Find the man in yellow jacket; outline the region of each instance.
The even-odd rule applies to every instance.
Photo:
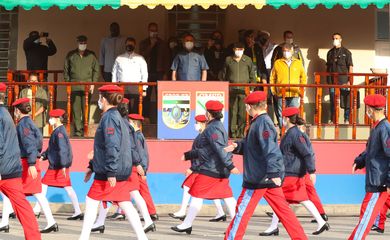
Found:
[[[270,79],[270,84],[288,84],[284,87],[271,87],[272,94],[276,96],[277,100],[274,107],[276,116],[278,120],[278,124],[281,129],[282,125],[282,118],[281,114],[282,110],[282,89],[285,88],[285,107],[299,107],[300,103],[300,97],[299,87],[291,87],[287,85],[292,84],[307,84],[307,77],[301,60],[297,59],[293,57],[294,49],[291,44],[284,44],[283,47],[283,58],[276,60],[272,69]]]

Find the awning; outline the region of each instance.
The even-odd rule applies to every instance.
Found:
[[[2,6],[9,11],[15,7],[21,7],[28,10],[36,6],[45,10],[55,6],[64,9],[68,7],[73,6],[80,10],[81,10],[88,6],[92,6],[96,9],[100,9],[105,6],[109,6],[115,9],[124,6],[128,6],[133,9],[142,6],[146,6],[151,9],[161,5],[168,9],[172,9],[176,5],[180,5],[187,9],[195,5],[201,6],[206,9],[213,5],[217,5],[223,9],[231,5],[233,5],[240,9],[241,9],[248,5],[252,5],[258,9],[260,9],[264,6],[271,6],[277,8],[279,8],[284,5],[288,5],[294,9],[302,5],[305,5],[312,9],[319,5],[322,5],[329,9],[334,7],[336,5],[340,5],[347,9],[354,5],[358,5],[362,8],[366,8],[371,4],[381,8],[390,3],[390,0],[0,0],[0,6]]]

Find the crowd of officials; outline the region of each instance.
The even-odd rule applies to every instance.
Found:
[[[134,37],[126,37],[121,34],[119,24],[115,22],[109,26],[110,35],[101,40],[100,50],[98,54],[88,49],[88,38],[84,34],[77,37],[77,47],[68,53],[64,62],[64,80],[71,82],[94,82],[99,80],[100,76],[107,82],[155,82],[159,80],[185,81],[226,81],[232,83],[269,83],[292,84],[307,84],[307,78],[304,59],[300,48],[294,37],[293,32],[286,30],[283,34],[283,42],[279,44],[274,44],[268,31],[238,30],[238,38],[236,42],[229,44],[225,43],[223,34],[219,31],[213,32],[204,47],[193,35],[185,32],[180,38],[172,37],[167,40],[159,38],[158,23],[149,23],[148,28],[149,36],[138,43]],[[48,57],[54,55],[57,50],[48,33],[33,31],[24,42],[24,49],[26,56],[28,70],[47,70]],[[353,72],[352,53],[342,45],[342,35],[335,32],[331,37],[333,46],[329,51],[327,57],[327,72],[348,73]],[[232,87],[229,94],[230,122],[229,133],[231,137],[240,137],[244,135],[246,113],[242,101],[245,96],[245,89],[241,87]],[[84,86],[73,86],[71,95],[72,115],[75,136],[83,136],[85,95]],[[156,123],[157,105],[157,95],[156,88],[144,86],[143,90],[144,102],[143,115],[148,118],[152,123]],[[277,125],[281,128],[282,93],[281,88],[268,88],[268,101],[271,115],[275,114]],[[131,112],[138,112],[139,92],[137,87],[132,86],[125,89],[125,97],[130,100],[129,106]],[[289,87],[286,91],[286,107],[293,106],[298,107],[300,103],[300,95],[299,88]],[[344,122],[349,123],[349,88],[343,88],[341,92],[341,107],[345,109]],[[330,123],[334,122],[334,89],[330,89],[331,114]],[[42,104],[43,109],[38,112],[36,122],[44,120],[46,105]],[[47,103],[47,93],[40,90],[39,103]],[[348,76],[339,76],[337,84],[349,84]],[[328,77],[328,84],[334,83],[335,79]],[[94,86],[90,87],[90,95],[94,90]]]

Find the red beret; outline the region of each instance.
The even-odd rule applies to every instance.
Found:
[[[197,115],[196,117],[195,115],[195,120],[198,122],[202,122],[202,123],[207,121],[207,119],[205,115]]]
[[[98,90],[101,92],[116,93],[124,92],[122,91],[124,90],[120,87],[116,85],[105,85],[101,87]]]
[[[4,83],[0,83],[0,92],[5,92],[7,87]]]
[[[299,109],[295,107],[289,107],[285,108],[282,112],[282,116],[284,117],[288,117],[299,114]]]
[[[144,119],[144,117],[139,114],[129,114],[128,116],[130,119],[143,121]]]
[[[16,106],[20,104],[30,102],[30,99],[28,98],[20,98],[16,100],[12,105],[12,106]]]
[[[58,117],[56,118],[61,117],[65,114],[65,111],[62,109],[54,109],[50,111],[49,114],[50,117]]]
[[[374,95],[369,95],[365,97],[364,102],[367,105],[374,108],[382,108],[386,106],[386,97],[382,96],[384,95],[376,94],[372,94]]]
[[[266,92],[262,91],[254,91],[245,98],[244,101],[246,104],[250,104],[250,105],[259,103],[260,102],[265,101],[267,100],[267,96]]]
[[[127,104],[129,103],[129,99],[125,98],[123,98],[122,101],[122,103]]]
[[[222,110],[224,106],[220,101],[214,100],[210,100],[206,103],[206,107],[207,111],[222,111]]]

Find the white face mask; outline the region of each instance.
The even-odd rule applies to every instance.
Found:
[[[341,40],[339,39],[334,39],[333,42],[333,46],[337,47],[341,45]]]
[[[291,44],[293,44],[293,38],[287,38],[286,41],[286,43]]]
[[[177,45],[177,43],[175,42],[170,42],[169,45],[170,48],[172,49],[176,47]]]
[[[201,130],[201,125],[198,123],[197,122],[194,126],[195,130],[198,132],[202,131]]]
[[[288,123],[286,118],[283,118],[282,121],[282,125],[285,127],[287,127]]]
[[[240,56],[241,58],[244,52],[243,50],[235,50],[235,56],[240,58]]]
[[[372,115],[369,111],[368,109],[366,112],[366,114],[368,117],[368,118],[372,119]]]
[[[50,118],[49,120],[49,124],[52,126],[54,126],[56,122],[56,121],[54,118]]]
[[[98,102],[98,106],[100,110],[103,110],[103,103],[101,102],[102,98],[99,98]]]
[[[188,50],[192,50],[194,46],[194,43],[192,42],[185,42],[184,47]]]
[[[246,104],[245,105],[246,111],[248,114],[249,116],[250,114],[250,109],[251,109],[250,105]]]
[[[158,32],[149,32],[150,39],[151,38],[156,38],[158,36]]]
[[[87,44],[80,44],[79,43],[78,48],[80,51],[85,51],[87,47]]]
[[[284,51],[283,53],[283,57],[287,59],[290,59],[292,57],[292,53],[289,51]]]

